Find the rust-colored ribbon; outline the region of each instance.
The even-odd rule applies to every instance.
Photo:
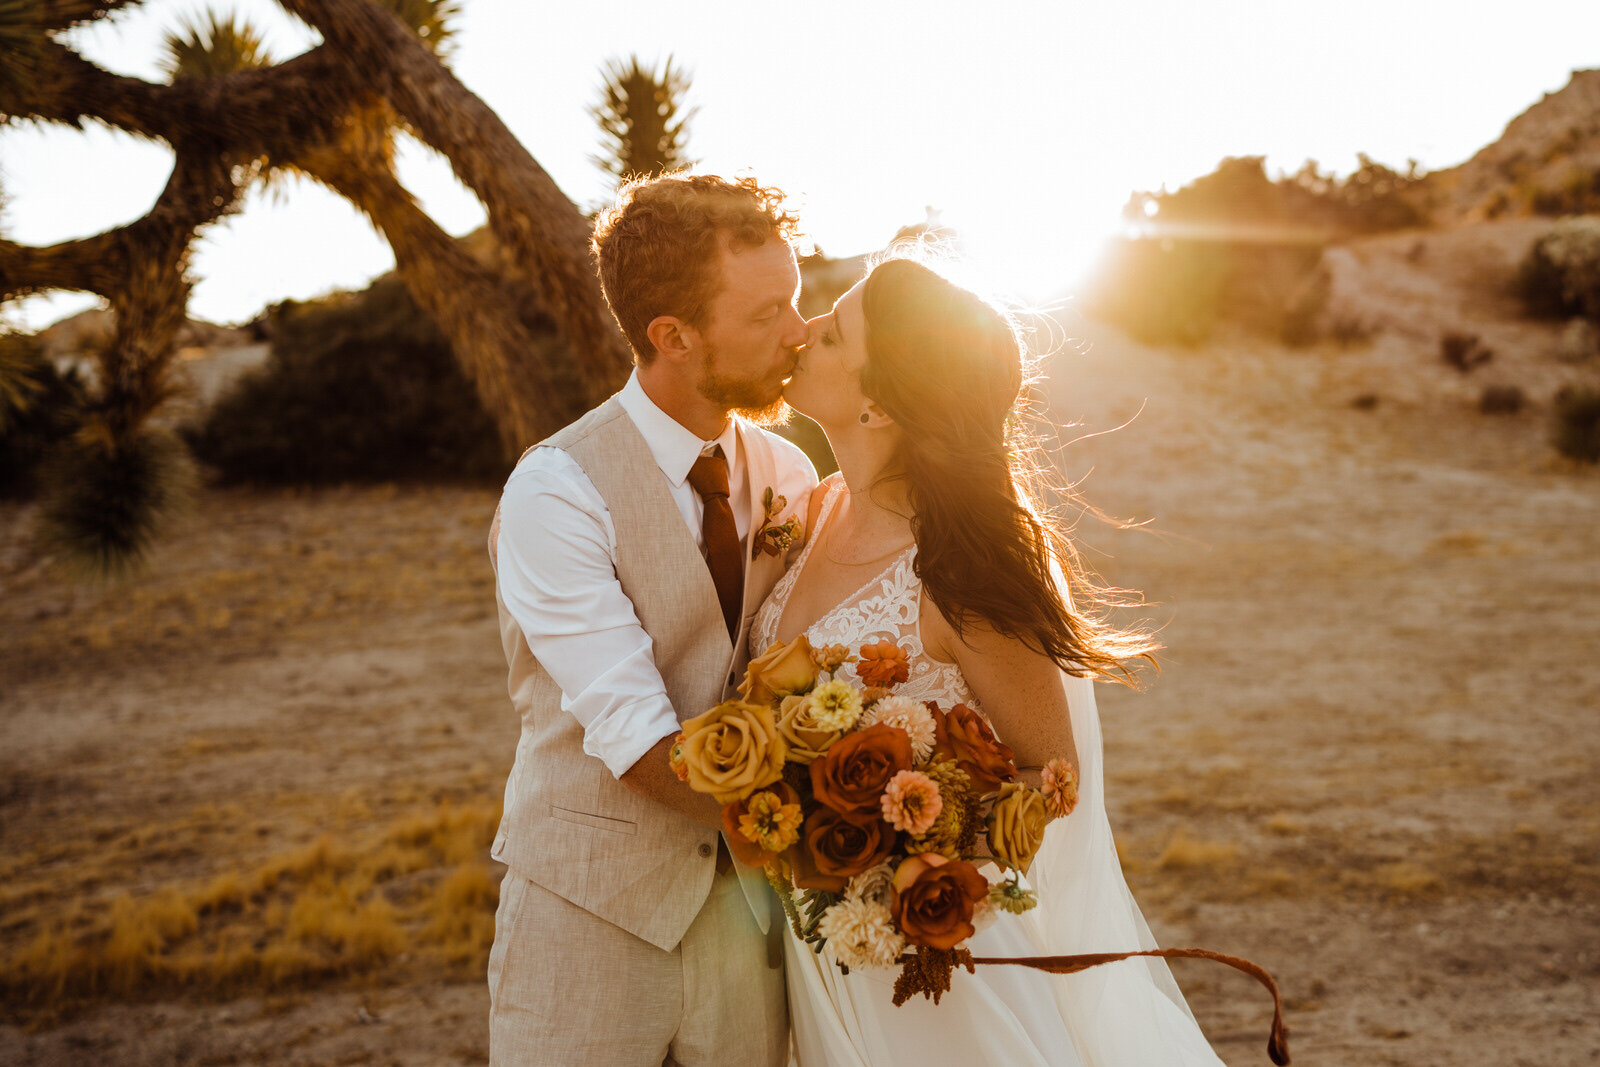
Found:
[[[1191,958],[1213,960],[1227,965],[1255,978],[1265,986],[1273,997],[1274,1015],[1267,1046],[1268,1054],[1274,1064],[1284,1067],[1290,1063],[1287,1028],[1283,1020],[1281,997],[1275,981],[1265,969],[1248,960],[1197,948],[1170,948],[1138,951],[1016,958],[972,958],[973,964],[1008,964],[1026,966],[1056,974],[1073,974],[1093,967],[1134,957]]]

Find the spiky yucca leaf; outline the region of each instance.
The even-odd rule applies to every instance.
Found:
[[[196,18],[185,18],[162,42],[159,66],[172,79],[217,77],[243,70],[265,67],[273,62],[261,31],[236,13],[225,14],[210,11]]]
[[[460,11],[460,0],[379,0],[382,5],[390,9],[423,40],[436,55],[442,58],[447,54],[455,35],[455,21]]]
[[[165,527],[189,506],[197,479],[188,450],[172,432],[144,427],[119,445],[108,449],[100,436],[81,434],[54,456],[45,477],[45,498],[38,535],[46,548],[61,553],[69,562],[99,578],[123,573],[141,561]]]
[[[603,153],[590,156],[596,166],[619,180],[681,169],[694,163],[687,155],[688,124],[699,109],[684,109],[692,78],[684,68],[674,66],[670,54],[659,71],[645,68],[635,54],[626,64],[614,59],[605,64],[599,102],[588,109],[601,128]]]
[[[30,336],[0,331],[0,438],[6,434],[15,418],[25,414],[44,390],[44,384],[37,373],[40,361],[37,341]]]

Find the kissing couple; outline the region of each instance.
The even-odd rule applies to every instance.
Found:
[[[606,301],[632,348],[636,369],[620,392],[524,454],[506,483],[489,539],[510,695],[522,725],[492,856],[506,865],[489,965],[491,1064],[863,1067],[906,1065],[1135,1067],[1219,1064],[1162,959],[1137,958],[1067,976],[1002,965],[955,971],[940,1004],[919,997],[895,1007],[892,971],[839,967],[830,944],[819,952],[795,936],[761,870],[732,860],[720,803],[680,782],[668,759],[683,723],[730,697],[750,657],[804,635],[813,648],[893,642],[907,657],[897,697],[972,709],[1013,754],[1023,781],[1038,788],[1046,762],[1067,753],[1080,788],[1076,810],[1050,823],[1029,873],[1036,909],[978,930],[967,943],[978,957],[1023,957],[1155,947],[1123,879],[1105,813],[1094,678],[1128,680],[1127,663],[1155,651],[1148,636],[1101,622],[1101,595],[1079,566],[1070,541],[1029,493],[1031,458],[1010,432],[1025,379],[1025,348],[1004,311],[911,258],[883,260],[819,318],[800,317],[795,220],[778,192],[754,181],[678,174],[630,182],[596,223],[592,244]],[[769,430],[794,408],[823,427],[841,470],[821,483],[803,452]],[[847,664],[834,677],[859,683]]]

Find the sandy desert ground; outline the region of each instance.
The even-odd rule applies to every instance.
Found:
[[[1498,358],[1469,381],[1437,361],[1435,326],[1497,311],[1470,299],[1456,307],[1398,283],[1356,305],[1393,318],[1369,344],[1292,351],[1227,336],[1190,352],[1143,347],[1087,322],[1049,363],[1052,415],[1094,433],[1060,455],[1095,505],[1148,526],[1118,531],[1085,517],[1078,529],[1090,559],[1110,581],[1145,591],[1168,650],[1146,693],[1101,686],[1111,810],[1130,880],[1163,943],[1201,945],[1255,958],[1282,982],[1297,1064],[1580,1065],[1600,1060],[1600,470],[1559,459],[1544,441],[1548,396],[1560,379],[1595,371],[1551,363],[1541,327],[1493,334]],[[383,487],[309,492],[210,491],[144,575],[104,588],[70,583],[25,545],[26,508],[0,510],[0,980],[0,1061],[9,1064],[419,1064],[484,1062],[487,1000],[481,977],[494,880],[482,851],[514,742],[482,539],[496,495],[485,490]],[[1180,962],[1174,969],[1218,1050],[1230,1064],[1262,1063],[1268,1007],[1258,987],[1231,972]],[[1480,416],[1472,402],[1484,380],[1523,383],[1534,403],[1516,415]],[[1395,241],[1350,252],[1400,276],[1408,246]]]

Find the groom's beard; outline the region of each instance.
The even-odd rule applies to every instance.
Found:
[[[700,394],[710,402],[741,417],[760,427],[767,428],[782,425],[790,419],[792,410],[781,395],[782,381],[772,384],[762,379],[744,379],[718,374],[714,369],[716,354],[714,350],[709,350],[703,355],[701,368],[702,374],[698,387]]]

